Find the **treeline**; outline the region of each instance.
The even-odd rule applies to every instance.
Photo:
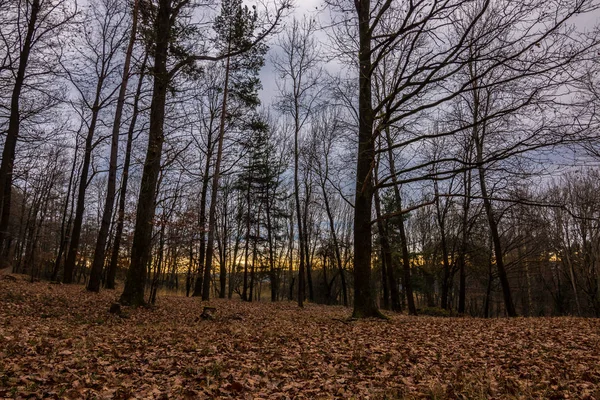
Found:
[[[73,0],[0,0],[0,129],[4,146],[0,171],[0,260],[3,266],[35,278],[82,283],[91,291],[122,288],[121,303],[135,305],[155,302],[161,289],[191,296],[291,301],[354,305],[354,316],[379,316],[379,307],[413,314],[443,311],[477,316],[554,315],[600,316],[600,206],[596,115],[597,89],[598,28],[585,25],[599,5],[593,0],[512,2],[483,0],[407,1],[329,1],[301,18],[287,0],[247,6],[240,0],[224,0],[213,6],[184,0],[103,0],[80,4]],[[259,100],[261,68],[277,89],[265,105]]]

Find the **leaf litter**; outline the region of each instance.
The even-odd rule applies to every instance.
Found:
[[[350,308],[308,304],[303,310],[290,302],[260,302],[246,303],[236,300],[214,300],[204,303],[195,298],[162,296],[155,307],[132,309],[124,307],[121,317],[108,312],[120,293],[108,289],[98,294],[86,292],[81,286],[26,282],[0,279],[0,398],[99,399],[332,399],[336,398],[373,399],[487,399],[600,399],[600,321],[596,319],[572,318],[537,318],[493,319],[417,317],[390,315],[389,321],[373,320],[349,321]],[[199,318],[205,306],[217,307],[212,320]]]

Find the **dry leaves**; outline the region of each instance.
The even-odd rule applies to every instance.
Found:
[[[388,321],[373,320],[346,322],[350,309],[311,305],[301,310],[291,303],[243,303],[239,301],[211,301],[217,310],[212,321],[199,318],[206,303],[184,297],[162,297],[153,309],[124,309],[127,319],[107,312],[119,293],[107,290],[99,294],[87,293],[82,287],[0,280],[0,398],[196,399],[200,398],[305,399],[360,398],[378,399],[407,398],[464,399],[489,398],[600,399],[600,321],[575,318],[500,319],[492,320],[394,316]]]

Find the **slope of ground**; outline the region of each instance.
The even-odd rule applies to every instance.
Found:
[[[119,294],[109,290],[98,294],[86,293],[82,287],[27,282],[9,279],[0,279],[0,398],[159,398],[251,398],[255,399],[406,398],[489,398],[600,399],[600,321],[574,318],[498,319],[492,320],[394,316],[388,321],[347,321],[350,309],[312,305],[300,310],[292,303],[243,303],[239,301],[213,301],[209,304],[218,308],[213,321],[198,318],[204,306],[198,299],[161,296],[155,308],[126,310],[126,319],[110,314],[107,309]]]

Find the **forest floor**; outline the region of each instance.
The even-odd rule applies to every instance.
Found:
[[[18,276],[16,280],[0,277],[0,398],[96,398],[105,399],[149,398],[322,399],[340,398],[373,399],[417,398],[447,399],[464,398],[468,399],[489,398],[600,399],[600,320],[573,318],[492,319],[413,317],[392,314],[389,321],[375,320],[349,321],[350,309],[309,304],[303,310],[291,303],[243,303],[239,301],[210,301],[217,310],[213,321],[199,318],[205,304],[194,298],[160,296],[154,308],[124,309],[126,316],[120,317],[107,312],[119,293],[105,290],[98,294],[88,293],[80,286],[55,285],[46,282],[30,283]]]

